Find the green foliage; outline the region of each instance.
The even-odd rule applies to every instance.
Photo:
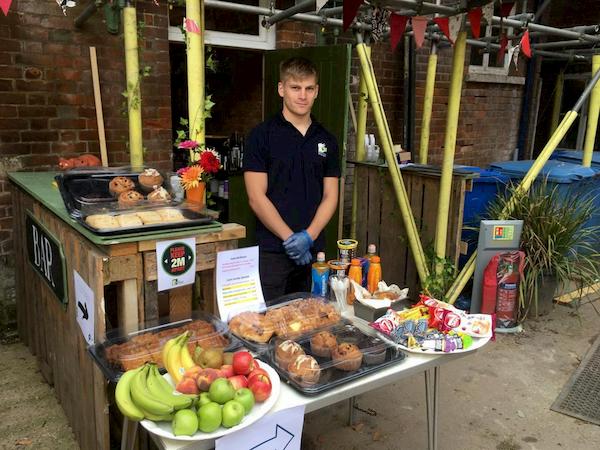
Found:
[[[426,262],[430,273],[423,283],[423,292],[427,295],[445,302],[445,295],[456,277],[456,268],[450,259],[437,256],[432,245],[428,245],[425,251]]]
[[[573,281],[584,286],[594,284],[600,277],[600,255],[597,248],[600,236],[598,227],[582,227],[591,217],[595,210],[594,199],[580,192],[575,191],[562,196],[556,186],[552,187],[545,181],[535,184],[526,194],[513,185],[508,187],[506,195],[499,195],[489,208],[489,216],[504,219],[520,219],[524,221],[521,239],[521,248],[526,255],[523,278],[520,285],[520,299],[521,313],[520,320],[524,320],[531,311],[538,316],[539,290],[544,277],[555,277],[559,288]]]

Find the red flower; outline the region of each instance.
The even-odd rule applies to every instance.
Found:
[[[199,160],[200,165],[206,173],[210,173],[212,174],[217,173],[220,167],[220,162],[217,156],[213,152],[209,151],[203,151],[200,156],[200,162]]]

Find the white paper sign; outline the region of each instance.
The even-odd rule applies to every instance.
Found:
[[[195,276],[196,256],[196,245],[195,238],[188,238],[166,241],[161,241],[156,243],[156,250],[158,281],[158,291],[162,291],[194,283]]]
[[[79,274],[78,272],[74,270],[74,285],[75,297],[76,319],[80,327],[84,337],[89,346],[94,344],[94,303],[94,294],[92,290]]]
[[[302,430],[303,426],[305,405],[283,410],[273,413],[269,413],[252,425],[239,431],[216,440],[216,450],[300,450]]]
[[[217,302],[221,319],[227,321],[233,315],[239,311],[255,311],[265,307],[264,299],[260,281],[259,268],[259,259],[258,246],[220,252],[217,254],[216,273]]]

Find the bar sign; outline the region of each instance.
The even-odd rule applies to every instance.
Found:
[[[68,300],[66,294],[66,283],[64,254],[60,242],[42,225],[27,211],[26,221],[27,247],[29,261],[39,275],[41,276],[57,297],[61,303],[66,304]]]

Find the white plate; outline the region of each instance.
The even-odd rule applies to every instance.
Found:
[[[267,371],[272,385],[272,389],[270,397],[264,402],[257,402],[249,414],[244,417],[241,423],[234,427],[230,428],[221,427],[212,433],[206,433],[199,431],[191,436],[173,436],[171,422],[155,422],[145,419],[139,423],[148,431],[164,438],[183,441],[199,441],[217,438],[232,433],[248,426],[255,422],[271,410],[278,398],[280,391],[280,380],[278,375],[274,369],[261,360],[259,363],[261,368]],[[172,380],[169,374],[162,375],[172,384]]]
[[[456,350],[447,353],[442,351],[437,351],[429,349],[424,349],[416,347],[414,348],[409,348],[401,344],[397,343],[395,344],[399,347],[404,350],[413,353],[422,354],[445,355],[449,355],[459,353],[464,353],[476,350],[484,346],[490,339],[490,337],[485,337],[481,338],[473,337],[473,343],[469,348]]]

